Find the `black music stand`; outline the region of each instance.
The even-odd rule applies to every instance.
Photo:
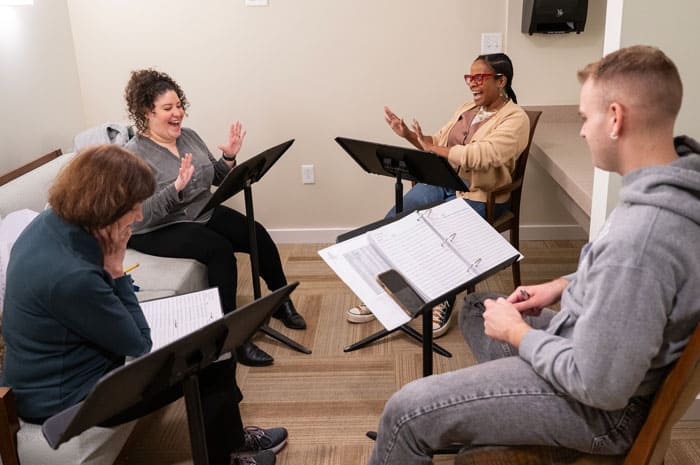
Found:
[[[467,187],[451,166],[447,160],[433,153],[412,149],[340,137],[336,137],[335,141],[368,173],[395,178],[395,209],[398,218],[403,211],[403,180],[411,181],[450,188],[461,191],[468,191]],[[423,336],[410,326],[403,325],[393,330],[383,329],[343,349],[346,353],[363,347],[399,329],[419,342],[425,342],[426,327],[430,326],[430,339],[432,339],[432,319],[424,313],[423,322]],[[375,223],[338,237],[338,242],[391,222],[392,218]],[[446,357],[452,357],[449,352],[437,344],[433,344],[433,350]]]
[[[222,181],[208,202],[200,212],[198,216],[215,207],[243,190],[244,192],[245,206],[249,235],[251,271],[254,295],[255,300],[261,297],[261,291],[259,279],[259,262],[251,186],[260,180],[294,142],[293,139],[268,149],[238,165],[231,170]],[[272,328],[267,324],[263,324],[259,329],[264,333],[291,348],[306,354],[310,354],[311,350],[296,342]]]
[[[149,399],[178,383],[182,383],[186,405],[193,460],[193,465],[208,465],[209,461],[204,428],[199,386],[199,372],[217,360],[224,354],[232,352],[250,337],[264,320],[285,300],[299,283],[295,282],[220,318],[177,340],[110,372],[100,379],[83,401],[51,417],[42,424],[42,431],[49,445],[54,449],[86,430],[116,416],[144,399]]]

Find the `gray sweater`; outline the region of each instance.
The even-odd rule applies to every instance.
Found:
[[[652,394],[657,390],[671,366],[676,361],[700,319],[700,154],[700,147],[690,139],[685,140],[694,152],[685,155],[669,165],[647,167],[624,176],[620,205],[614,210],[595,241],[584,248],[577,271],[562,295],[561,310],[546,330],[531,330],[522,341],[518,354],[532,365],[536,372],[563,393],[585,404],[611,411],[624,407],[632,396]]]
[[[124,147],[151,165],[157,184],[156,192],[142,204],[144,221],[135,223],[132,228],[134,234],[140,234],[155,230],[171,224],[182,222],[196,222],[205,223],[211,218],[211,210],[202,215],[198,214],[212,195],[210,189],[212,185],[218,185],[231,168],[222,160],[215,160],[203,140],[191,129],[182,127],[182,131],[176,142],[179,153],[183,156],[188,153],[192,153],[192,163],[195,168],[192,178],[179,194],[173,185],[178,175],[181,162],[166,149],[148,138],[138,134]]]

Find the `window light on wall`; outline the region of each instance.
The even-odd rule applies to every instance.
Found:
[[[0,6],[12,6],[29,5],[33,5],[33,0],[0,0]]]

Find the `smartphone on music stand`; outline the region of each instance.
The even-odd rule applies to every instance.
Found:
[[[409,285],[400,273],[394,269],[390,269],[377,275],[377,280],[380,284],[406,313],[412,318],[418,314],[425,303]]]

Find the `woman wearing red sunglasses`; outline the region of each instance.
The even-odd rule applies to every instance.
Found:
[[[479,55],[472,63],[470,73],[464,77],[474,99],[459,107],[450,120],[434,135],[424,135],[418,121],[414,120],[410,128],[386,106],[385,119],[394,132],[422,150],[429,151],[448,159],[468,185],[469,191],[461,192],[434,186],[419,184],[413,187],[404,198],[404,211],[414,209],[435,201],[448,199],[459,195],[484,217],[487,193],[497,189],[511,182],[511,175],[517,158],[527,145],[529,130],[529,120],[525,112],[517,104],[517,98],[512,88],[513,72],[512,62],[506,54]],[[510,197],[506,194],[497,199],[497,211],[506,207]]]
[[[529,131],[529,119],[523,109],[517,105],[516,96],[512,88],[513,72],[512,62],[506,54],[479,55],[471,65],[470,74],[463,76],[474,98],[459,107],[450,120],[434,135],[424,135],[418,121],[413,120],[410,128],[386,106],[384,110],[386,122],[397,135],[404,138],[419,149],[432,152],[449,160],[470,190],[458,193],[453,189],[418,183],[403,198],[403,211],[411,211],[438,201],[461,197],[483,217],[486,217],[486,194],[510,183],[517,158],[527,146]],[[452,310],[452,302],[445,302],[434,309],[433,337],[443,336],[449,327]],[[356,323],[371,321],[374,317],[366,306],[360,304],[347,310],[347,320]],[[499,216],[508,206],[509,194],[502,194],[496,198],[495,216]],[[386,217],[396,215],[393,207]]]

